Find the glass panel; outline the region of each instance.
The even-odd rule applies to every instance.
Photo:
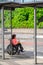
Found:
[[[17,23],[17,21],[13,24],[17,26],[17,30],[16,27],[14,29],[12,29],[12,34],[16,34],[16,37],[18,41],[20,41],[20,42],[23,48],[24,48],[24,52],[22,52],[20,51],[20,54],[18,55],[18,54],[16,54],[12,56],[13,59],[15,59],[15,62],[19,64],[23,65],[23,64],[26,65],[26,64],[28,65],[30,63],[28,62],[30,59],[32,60],[33,59],[33,62],[32,63],[34,63],[34,39],[33,39],[33,36],[34,36],[34,30],[30,29],[27,28],[27,29],[26,28],[22,28],[22,24],[19,23]],[[24,11],[25,8],[23,9],[23,8],[19,8],[17,9],[17,8],[15,9],[16,12],[18,10]],[[21,25],[21,28],[18,28],[18,25]],[[24,25],[28,21],[24,22],[23,20],[22,22],[24,22]],[[17,12],[16,14],[18,14],[16,16],[20,14]],[[18,20],[20,20],[21,18],[20,16]],[[18,62],[17,62],[17,59],[19,59]],[[27,8],[27,11],[29,8]],[[32,32],[32,33],[29,32]],[[20,15],[21,16],[21,14]],[[24,60],[24,59],[26,59]],[[26,11],[26,10],[25,10]],[[26,13],[26,12],[25,12]],[[19,21],[20,22],[20,21]],[[12,22],[13,23],[13,22]],[[16,24],[17,23],[17,24]],[[33,34],[32,34],[33,33]],[[19,48],[20,49],[20,48]],[[22,64],[21,63],[22,63]],[[30,64],[31,64],[31,63]]]
[[[9,49],[8,51],[9,46],[8,48],[9,44],[10,45],[11,33],[11,27],[10,29],[11,25],[10,16],[11,18],[10,10],[4,10],[4,29],[5,27],[4,32],[4,40],[5,52],[5,58],[9,59],[11,55],[9,54],[8,53]],[[9,22],[9,25],[7,25],[7,22]],[[6,17],[6,15],[7,15],[7,16]],[[12,48],[11,47],[11,49],[12,49]],[[10,56],[9,57],[9,55],[10,55]]]
[[[4,16],[5,16],[5,19],[4,19],[4,27],[7,27],[7,31],[4,31],[4,33],[6,33],[6,34],[4,34],[4,46],[5,46],[5,50],[6,52],[5,52],[5,59],[10,59],[12,57],[12,59],[15,59],[15,62],[17,62],[18,64],[21,64],[22,61],[23,64],[22,65],[25,63],[25,64],[29,64],[29,62],[28,62],[31,59],[31,61],[33,60],[33,62],[32,63],[34,63],[34,39],[33,40],[34,30],[31,29],[25,29],[21,27],[22,29],[19,28],[17,29],[16,28],[12,28],[12,34],[16,34],[16,37],[18,41],[20,41],[20,42],[23,48],[25,49],[23,50],[24,52],[21,52],[21,50],[22,48],[18,47],[18,51],[16,52],[17,53],[11,56],[11,55],[9,56],[9,54],[7,53],[6,48],[7,48],[7,46],[10,44],[10,38],[12,38],[10,37],[11,36],[10,32],[11,32],[11,30],[10,27],[8,27],[9,25],[7,26],[5,24],[7,24],[8,21],[10,23],[10,19],[9,16],[10,16],[10,11],[9,10],[7,12],[6,11],[4,11]],[[14,47],[12,52],[14,52],[17,51],[15,49],[17,49]],[[18,22],[14,23],[14,25],[21,25],[18,23],[18,24],[16,24]],[[22,7],[21,10],[24,10]],[[5,16],[5,13],[8,17]],[[17,59],[19,59],[18,62],[17,62]],[[17,11],[17,9],[14,10]],[[18,15],[18,12],[17,12],[17,15]],[[25,59],[25,62],[24,62],[24,59]],[[14,17],[14,15],[12,15]],[[30,33],[31,31],[32,33]],[[14,12],[11,12],[14,13]],[[27,21],[25,22],[26,23]],[[18,55],[18,54],[20,54]],[[8,20],[7,19],[8,19]],[[7,20],[7,21],[6,20]],[[12,23],[13,23],[13,22]],[[32,33],[33,33],[33,34]],[[20,52],[19,51],[20,51]],[[30,64],[31,64],[31,63]]]
[[[38,63],[43,63],[42,59],[43,60],[43,26],[42,27],[43,19],[42,20],[43,16],[40,16],[40,18],[36,20],[38,20],[38,23],[37,23],[37,59],[38,59]],[[43,11],[42,8],[40,9],[37,8],[37,11],[38,12],[37,15],[39,14],[41,14],[42,11]],[[40,23],[42,24],[39,26]],[[41,12],[39,12],[41,10]],[[38,17],[38,16],[37,16]],[[39,23],[39,24],[38,23]]]

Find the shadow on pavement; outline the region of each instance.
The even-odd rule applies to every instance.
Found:
[[[23,52],[18,55],[19,54],[12,55],[12,56],[6,53],[5,54],[5,60],[12,58],[13,59],[34,59],[34,52],[32,51],[25,51]],[[2,57],[1,55],[0,58]]]
[[[12,56],[12,59],[15,59],[13,58],[18,59],[33,59],[34,58],[34,54],[33,51],[26,51],[18,55],[17,54]]]

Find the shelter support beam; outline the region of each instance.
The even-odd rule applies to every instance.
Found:
[[[11,31],[11,40],[12,38],[12,9],[10,9],[10,23],[11,27],[10,25]],[[12,56],[12,44],[11,46],[11,58]]]
[[[2,59],[4,60],[5,59],[4,48],[4,7],[2,7],[1,10],[1,15],[2,27]]]
[[[11,29],[11,38],[12,36],[12,9],[10,9],[10,17]]]
[[[37,37],[37,31],[36,20],[36,5],[34,8],[34,58],[35,62],[34,60],[35,64],[37,64],[37,40],[36,35]]]

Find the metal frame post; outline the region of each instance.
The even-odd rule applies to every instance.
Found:
[[[36,20],[36,5],[34,8],[34,56],[35,64],[37,64],[37,40],[36,35],[37,37],[37,31]]]
[[[11,16],[10,16],[11,28],[11,38],[12,36],[12,8],[10,11]]]
[[[12,9],[10,9],[10,17],[11,29],[11,39],[12,37]],[[11,58],[12,56],[12,44],[11,46]]]
[[[1,10],[1,15],[2,27],[2,59],[5,59],[4,48],[4,7],[2,7]]]

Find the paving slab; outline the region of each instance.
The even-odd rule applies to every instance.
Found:
[[[34,63],[34,59],[15,59],[17,60],[13,59],[9,59],[11,60],[5,60],[1,61],[3,60],[0,61],[0,65],[43,65],[43,59],[38,59],[38,63],[36,64]]]
[[[10,60],[8,61],[9,60],[5,61],[0,61],[0,65],[19,65],[19,64]]]

